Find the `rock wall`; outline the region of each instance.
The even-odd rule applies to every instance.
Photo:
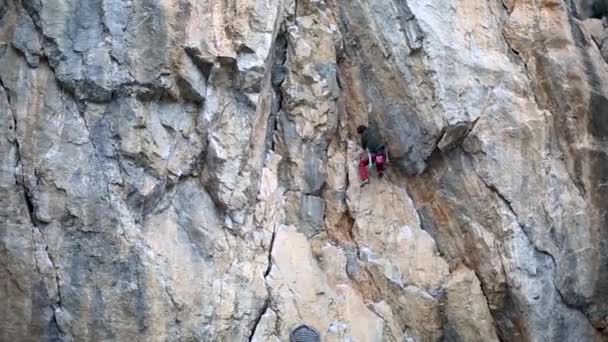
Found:
[[[231,0],[0,0],[0,302],[6,314],[0,321],[0,341],[288,341],[290,332],[302,323],[313,328],[327,341],[608,341],[608,5],[602,0]],[[368,123],[381,128],[391,157],[388,174],[363,187],[356,174],[360,148],[356,127]]]

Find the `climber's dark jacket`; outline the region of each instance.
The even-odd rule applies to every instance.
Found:
[[[368,150],[371,153],[375,153],[379,151],[384,147],[384,143],[381,135],[377,128],[373,126],[368,127],[364,126],[359,126],[357,131],[361,136],[361,143],[363,148]]]

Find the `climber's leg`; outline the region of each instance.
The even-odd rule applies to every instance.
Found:
[[[373,157],[377,171],[379,176],[383,176],[386,169],[386,156],[385,152],[381,151],[382,152],[375,153]]]
[[[368,157],[366,153],[364,153],[361,157],[359,163],[358,169],[360,180],[362,181],[362,185],[366,184],[368,181],[369,175],[369,171],[368,166],[370,162],[370,158]]]

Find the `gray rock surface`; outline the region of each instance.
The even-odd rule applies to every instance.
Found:
[[[605,0],[538,1],[376,0],[235,0],[229,1],[153,0],[0,0],[0,237],[0,305],[8,314],[0,318],[0,341],[287,341],[295,328],[308,325],[327,341],[608,341],[608,22]],[[390,161],[387,176],[362,187],[356,171],[360,154],[356,126],[377,124],[386,140]]]

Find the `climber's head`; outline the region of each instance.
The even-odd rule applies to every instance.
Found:
[[[359,125],[361,126],[358,126],[357,131],[358,134],[361,134],[367,130],[367,127],[363,125]]]

